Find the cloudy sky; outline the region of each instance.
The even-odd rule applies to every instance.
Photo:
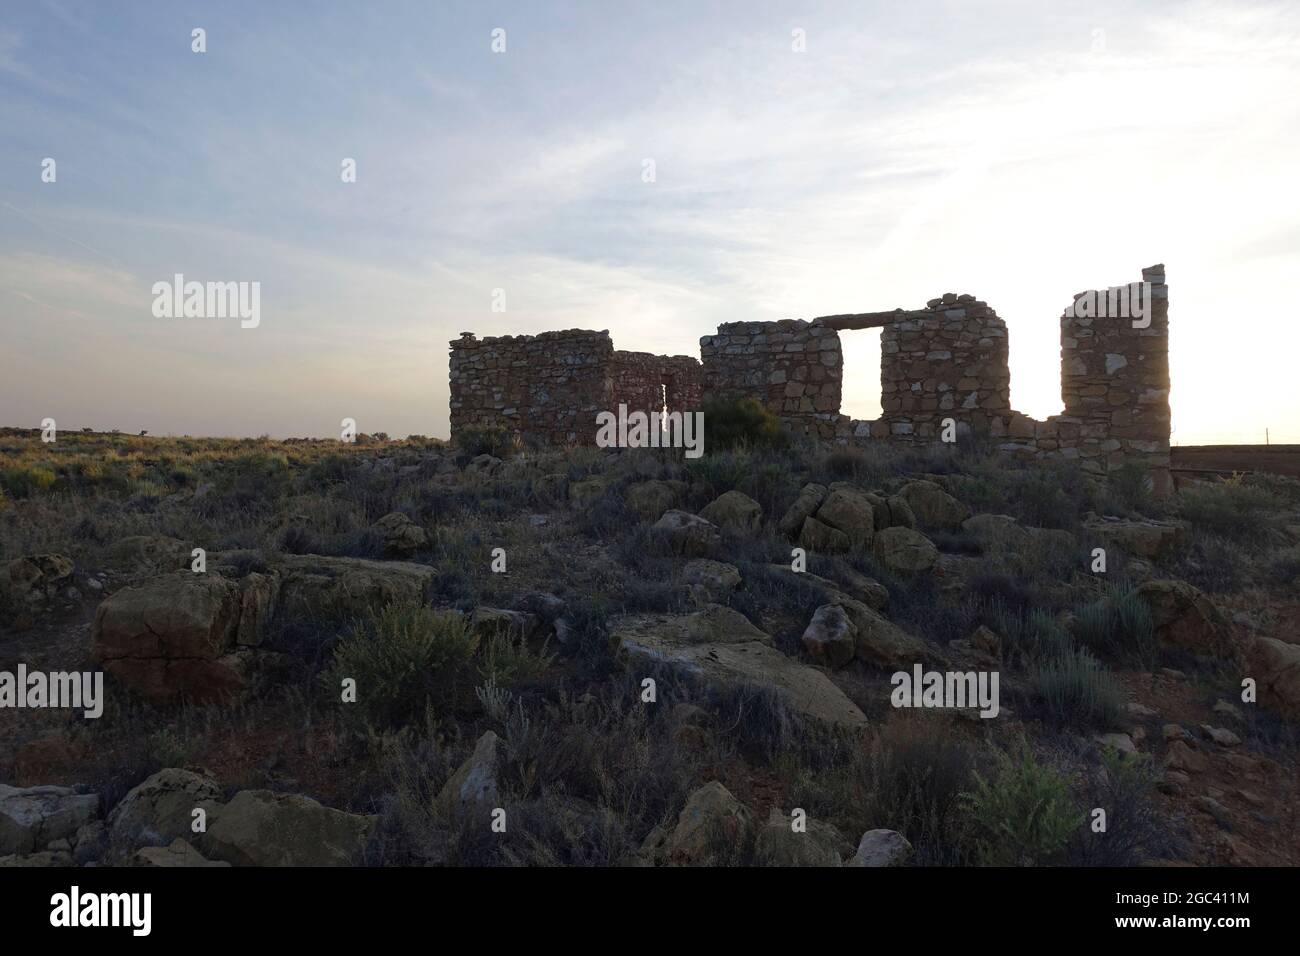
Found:
[[[1283,3],[954,2],[354,3],[7,1],[0,16],[0,423],[224,435],[337,435],[344,416],[364,431],[447,436],[447,341],[468,330],[484,336],[578,327],[610,330],[619,348],[698,356],[698,339],[721,322],[916,307],[944,291],[970,292],[990,302],[1010,326],[1013,405],[1040,418],[1060,411],[1058,317],[1074,291],[1136,280],[1143,265],[1168,264],[1175,442],[1300,440],[1300,188],[1300,4]],[[154,318],[152,285],[178,272],[188,279],[260,282],[261,325],[244,330],[237,319]],[[846,332],[845,413],[868,419],[879,413],[878,332]],[[193,29],[205,29],[207,53],[191,51]],[[357,182],[342,182],[344,159],[356,160]],[[490,49],[495,28],[505,30],[505,53]],[[44,159],[55,159],[56,181],[42,182]],[[506,312],[493,312],[493,289],[504,289]]]

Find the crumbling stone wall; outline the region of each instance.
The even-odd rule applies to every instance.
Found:
[[[883,326],[881,334],[882,418],[872,430],[873,437],[906,436],[937,440],[941,431],[940,422],[947,417],[969,426],[975,434],[987,435],[1010,411],[1010,382],[1007,329],[1004,321],[985,303],[968,294],[949,293],[928,302],[926,308]]]
[[[662,356],[644,352],[615,351],[609,370],[610,384],[609,410],[615,411],[620,403],[625,403],[629,409],[659,412],[666,406],[671,410],[697,410],[702,398],[701,363],[691,356]]]
[[[531,335],[478,338],[468,332],[450,343],[450,412],[452,437],[468,427],[503,426],[522,436],[558,445],[593,440],[596,413],[607,408],[608,372],[614,350],[608,331],[566,330]]]
[[[615,351],[608,331],[568,330],[531,335],[478,338],[468,332],[450,343],[451,429],[453,439],[466,427],[504,427],[524,438],[557,445],[594,442],[597,413],[616,410],[621,402],[633,410],[661,412],[666,394],[670,409],[697,409],[701,396],[700,362],[690,356],[659,356],[646,353]]]
[[[992,437],[1004,451],[1028,456],[1077,458],[1087,470],[1101,475],[1130,462],[1147,469],[1158,495],[1170,490],[1168,332],[1168,292],[1163,264],[1143,270],[1150,321],[1067,309],[1061,320],[1063,413],[1040,423],[1010,407],[1007,328],[993,309],[973,295],[946,293],[918,310],[827,316],[816,319],[726,323],[700,341],[701,359],[614,351],[607,332],[572,331],[477,340],[469,332],[451,344],[452,432],[471,425],[499,424],[558,443],[594,441],[596,413],[625,403],[633,410],[658,411],[662,406],[691,412],[709,397],[755,397],[773,411],[791,431],[833,441],[935,441],[943,436],[945,419],[953,419],[958,440],[974,435]],[[839,412],[843,369],[839,330],[881,327],[882,417],[874,422],[852,421]],[[1091,294],[1112,305],[1106,289]]]
[[[842,385],[842,349],[837,331],[815,320],[785,320],[774,322],[738,322],[719,325],[717,333],[700,339],[702,365],[707,397],[755,397],[782,419],[794,432],[834,439],[846,419],[839,413]]]

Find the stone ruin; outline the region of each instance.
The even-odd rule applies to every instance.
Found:
[[[607,331],[574,330],[478,339],[468,332],[450,343],[451,437],[467,428],[493,426],[552,444],[591,444],[595,441],[597,413],[626,404],[631,411],[696,410],[702,401],[716,397],[754,397],[778,416],[789,431],[841,444],[940,441],[946,429],[991,440],[1007,452],[1025,456],[1077,459],[1087,471],[1100,475],[1130,462],[1143,468],[1161,496],[1170,490],[1168,334],[1168,293],[1163,264],[1142,270],[1142,283],[1079,293],[1060,318],[1063,412],[1040,422],[1011,409],[1007,327],[991,306],[973,296],[947,293],[920,309],[826,316],[809,320],[743,321],[723,324],[700,340],[701,358],[616,351]],[[856,421],[840,413],[843,368],[840,331],[881,328],[882,416],[875,421]],[[1130,288],[1145,316],[1138,322],[1125,309]]]

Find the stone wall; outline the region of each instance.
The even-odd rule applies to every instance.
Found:
[[[927,303],[926,308],[881,328],[881,358],[882,417],[872,432],[874,437],[913,436],[923,439],[938,439],[941,419],[950,418],[969,426],[975,434],[989,435],[1010,410],[1010,382],[1007,328],[992,308],[972,295],[948,293]]]
[[[833,440],[846,420],[840,413],[842,378],[842,351],[837,331],[814,320],[787,320],[772,322],[737,322],[720,325],[716,334],[700,338],[702,365],[707,397],[754,397],[774,411],[792,431]]]
[[[670,409],[696,409],[701,393],[700,363],[690,356],[659,356],[648,353],[615,351],[608,331],[568,330],[531,335],[478,338],[468,332],[450,343],[451,430],[453,439],[466,427],[504,427],[523,438],[556,445],[593,443],[597,413],[616,410],[621,402],[631,410],[662,411],[666,393]]]
[[[1062,413],[1040,422],[1011,409],[1007,327],[992,308],[974,296],[946,293],[919,310],[827,316],[816,319],[726,323],[700,340],[701,359],[614,351],[608,332],[572,331],[478,340],[469,332],[451,344],[452,433],[472,425],[501,424],[558,444],[594,441],[596,412],[624,404],[639,410],[694,410],[711,397],[754,397],[771,410],[791,432],[842,443],[879,441],[924,442],[940,439],[946,418],[955,421],[958,440],[971,435],[992,438],[1004,451],[1027,456],[1078,459],[1088,471],[1101,475],[1130,462],[1148,469],[1158,495],[1170,490],[1169,451],[1168,289],[1162,264],[1142,271],[1149,321],[1116,315],[1113,289],[1080,293],[1061,318]],[[856,423],[840,413],[843,368],[839,330],[881,327],[882,418]]]

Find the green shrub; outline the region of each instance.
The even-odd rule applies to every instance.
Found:
[[[988,780],[976,772],[974,790],[963,795],[969,823],[974,858],[980,865],[1003,866],[1049,865],[1060,861],[1067,844],[1084,822],[1084,816],[1070,801],[1066,780],[1050,768],[1039,764],[1025,745],[1016,759],[1004,754],[999,755],[995,770]]]
[[[1235,478],[1223,482],[1200,485],[1183,490],[1178,496],[1177,509],[1179,516],[1196,526],[1225,538],[1246,542],[1258,539],[1267,526],[1269,513],[1278,510],[1282,503],[1271,491]]]
[[[456,436],[456,444],[471,457],[486,454],[499,458],[506,458],[516,448],[516,436],[505,426],[490,425],[469,427],[459,430]]]
[[[1148,605],[1131,591],[1119,591],[1084,606],[1076,612],[1073,633],[1076,640],[1094,654],[1104,658],[1151,667],[1159,660],[1159,652],[1153,620]]]
[[[783,447],[788,441],[788,437],[782,429],[776,416],[756,399],[747,398],[715,398],[702,403],[705,454],[741,446],[756,447]]]
[[[910,718],[892,720],[852,764],[854,806],[859,815],[851,822],[855,830],[886,827],[902,833],[914,847],[914,862],[922,864],[961,864],[963,851],[961,794],[972,785],[978,765],[975,751],[959,737],[945,731],[935,720]]]
[[[333,662],[322,678],[328,693],[338,695],[344,679],[356,680],[356,702],[346,706],[345,713],[353,709],[371,725],[391,728],[420,720],[427,709],[442,715],[459,710],[471,701],[476,680],[472,661],[479,642],[462,617],[419,605],[391,604],[354,627],[336,646]]]
[[[1173,858],[1177,856],[1176,842],[1165,814],[1154,798],[1159,771],[1146,756],[1129,756],[1109,748],[1102,755],[1102,772],[1091,776],[1085,793],[1086,807],[1099,807],[1106,811],[1105,832],[1095,832],[1089,827],[1078,828],[1071,839],[1066,864],[1072,865],[1127,867],[1136,866],[1151,858]]]
[[[503,631],[489,636],[484,642],[478,669],[482,678],[491,684],[507,688],[522,681],[535,679],[545,672],[554,660],[554,654],[549,653],[545,646],[537,650],[532,649],[522,636],[509,634]]]
[[[1086,650],[1077,648],[1062,653],[1039,664],[1031,673],[1031,686],[1049,721],[1059,726],[1077,729],[1110,728],[1118,724],[1123,704],[1123,694],[1111,676]]]
[[[18,499],[25,498],[48,491],[55,483],[56,475],[54,471],[44,466],[20,466],[6,469],[0,475],[0,486],[11,496]]]

